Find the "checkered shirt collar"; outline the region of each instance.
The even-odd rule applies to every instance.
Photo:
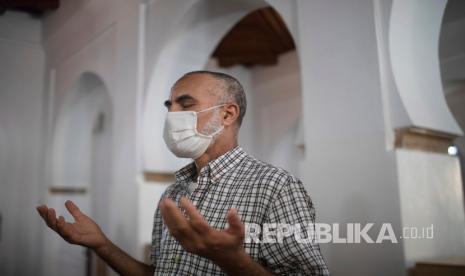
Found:
[[[210,177],[218,179],[225,173],[229,171],[238,165],[246,155],[245,151],[239,146],[237,146],[222,155],[211,161],[204,167],[200,171],[200,175],[206,175],[210,174]],[[192,181],[197,175],[195,162],[192,162],[175,172],[176,182],[187,182]]]

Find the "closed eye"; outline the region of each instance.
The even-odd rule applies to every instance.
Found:
[[[191,108],[195,106],[195,104],[186,104],[188,105],[183,105],[182,107],[183,109],[187,109]]]

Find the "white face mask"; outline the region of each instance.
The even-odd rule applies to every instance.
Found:
[[[208,135],[197,132],[197,114],[203,112],[226,105],[224,104],[208,108],[198,112],[190,111],[168,112],[165,120],[164,131],[164,140],[170,151],[178,157],[183,158],[190,158],[195,159],[201,156],[207,150],[211,143],[214,136],[221,132],[225,128],[222,126],[213,133]]]

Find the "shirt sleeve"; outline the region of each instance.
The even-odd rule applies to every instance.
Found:
[[[163,225],[161,213],[159,207],[157,206],[154,217],[154,223],[152,233],[152,241],[150,253],[150,263],[153,267],[154,266],[156,265],[156,261],[158,257],[160,252],[160,243],[162,235],[162,229]]]
[[[259,247],[259,257],[270,271],[279,275],[330,275],[320,251],[319,245],[315,239],[314,233],[315,211],[310,197],[307,193],[300,180],[293,178],[285,184],[274,197],[267,210],[264,225],[262,225],[262,238]],[[267,235],[272,238],[269,242],[265,241],[265,224],[272,225],[277,228],[269,227],[270,233],[274,231],[275,235]],[[289,225],[293,227],[293,235],[285,234],[284,233],[290,229],[285,230]],[[283,233],[280,241],[278,232],[279,232]],[[300,235],[300,239],[296,238],[296,232]],[[300,232],[295,226],[300,225]],[[308,230],[311,235],[306,235]],[[282,229],[281,231],[277,231],[277,229]],[[282,225],[281,228],[277,225]]]

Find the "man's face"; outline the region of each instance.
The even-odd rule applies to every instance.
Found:
[[[165,101],[165,105],[170,112],[185,111],[200,111],[218,104],[219,102],[217,87],[218,87],[217,82],[213,77],[205,74],[195,74],[183,78],[176,83],[171,92],[169,100]],[[216,110],[213,110],[198,114],[197,131],[202,133],[207,123],[214,114]],[[203,134],[209,134],[208,132]]]

